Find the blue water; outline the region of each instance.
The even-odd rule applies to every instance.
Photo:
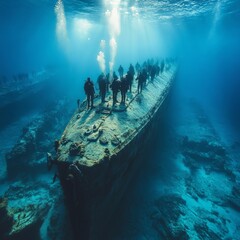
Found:
[[[132,1],[114,0],[97,1],[63,0],[56,1],[44,0],[6,1],[0,0],[0,83],[1,91],[14,83],[14,76],[21,74],[36,74],[44,70],[49,75],[48,86],[26,98],[21,91],[22,99],[18,100],[16,95],[7,98],[8,103],[0,107],[0,195],[9,196],[5,193],[13,184],[39,186],[41,194],[51,194],[54,188],[60,188],[51,185],[52,173],[47,176],[44,163],[45,153],[53,151],[53,142],[60,137],[76,106],[76,100],[85,98],[83,87],[85,79],[90,76],[95,82],[101,71],[117,70],[120,63],[126,70],[130,63],[142,62],[149,58],[160,59],[167,57],[177,57],[179,67],[176,81],[158,139],[153,141],[153,150],[147,153],[145,162],[131,184],[115,216],[111,229],[106,235],[106,239],[188,239],[183,237],[163,234],[163,215],[172,223],[170,211],[163,212],[159,205],[166,209],[164,197],[175,195],[180,196],[186,201],[186,206],[182,206],[183,216],[174,223],[178,226],[184,227],[190,239],[240,239],[239,204],[233,206],[232,201],[240,202],[240,194],[233,191],[240,188],[239,163],[240,149],[240,3],[236,0],[208,0],[204,1],[188,0],[154,0]],[[13,169],[13,177],[9,178],[5,156],[13,147],[21,136],[24,128],[34,125],[40,118],[47,122],[38,132],[39,145],[34,156],[29,157],[37,161],[30,169]],[[207,167],[200,160],[195,170],[185,155],[189,150],[189,146],[181,146],[182,138],[187,137],[196,142],[211,141],[227,150],[227,155],[223,157],[227,162],[227,168],[235,177],[234,181],[226,173],[226,169],[215,169],[213,165]],[[58,221],[59,233],[57,227],[51,234],[46,232],[48,222],[43,223],[41,230],[41,239],[62,239],[70,230],[62,230],[61,225],[65,221]],[[25,81],[19,81],[15,88],[24,88]],[[197,194],[199,189],[204,188],[204,198]],[[64,205],[58,207],[63,212]]]

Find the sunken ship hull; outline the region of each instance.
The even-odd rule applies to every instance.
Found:
[[[68,128],[74,126],[74,115],[66,129],[60,142],[60,146],[58,150],[58,167],[60,180],[64,191],[66,202],[70,215],[74,232],[76,239],[92,239],[90,240],[106,239],[105,233],[107,230],[107,226],[114,217],[116,210],[120,204],[122,198],[136,170],[141,164],[144,154],[155,134],[159,128],[159,121],[161,118],[165,102],[169,94],[175,74],[175,69],[172,69],[172,73],[168,75],[167,83],[160,93],[156,101],[148,111],[141,119],[141,124],[135,127],[134,131],[125,131],[124,141],[120,140],[113,149],[109,149],[104,143],[104,156],[99,156],[100,160],[91,164],[81,163],[81,160],[77,161],[74,156],[66,158],[66,154],[62,157],[63,150],[61,145],[67,145],[69,140],[67,138],[68,132]],[[84,145],[79,156],[80,159],[84,154]],[[132,111],[125,108],[124,111]],[[115,114],[115,111],[109,114]],[[77,114],[75,117],[78,118]]]
[[[42,103],[46,97],[46,90],[54,88],[55,80],[56,73],[45,70],[34,74],[36,75],[31,76],[24,81],[20,81],[16,82],[11,81],[5,86],[0,84],[0,128],[3,128],[9,124],[9,122],[16,120],[22,113],[28,111],[33,108],[38,104],[38,105]],[[38,100],[41,99],[41,101]]]

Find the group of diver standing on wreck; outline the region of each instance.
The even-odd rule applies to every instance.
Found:
[[[113,106],[118,102],[117,98],[118,92],[121,92],[121,103],[125,105],[126,99],[126,95],[128,91],[132,94],[132,87],[134,79],[138,81],[137,88],[137,94],[141,93],[148,80],[153,81],[155,77],[160,75],[164,70],[165,66],[165,62],[163,59],[159,65],[159,62],[154,62],[154,60],[147,60],[141,66],[137,61],[135,68],[131,63],[126,74],[124,76],[124,68],[120,65],[118,69],[119,77],[117,75],[115,71],[111,74],[107,74],[101,73],[98,78],[97,82],[99,89],[99,93],[101,97],[101,103],[104,104],[107,92],[109,92],[109,88],[111,88],[112,92]],[[88,77],[84,85],[84,90],[87,97],[87,103],[88,109],[94,107],[93,103],[95,92],[94,84],[92,80]]]

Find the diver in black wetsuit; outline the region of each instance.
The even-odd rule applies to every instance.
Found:
[[[132,64],[130,64],[129,69],[130,74],[134,77],[135,73],[135,72],[134,68]]]
[[[123,74],[124,70],[122,66],[120,65],[118,69],[118,74],[119,72],[120,80],[123,76]]]
[[[94,93],[95,95],[94,85],[92,81],[91,81],[89,77],[88,77],[84,85],[85,94],[87,95],[88,110],[91,106],[91,108],[95,107],[93,105]]]
[[[140,73],[136,79],[137,81],[138,79],[138,94],[142,92],[143,85],[145,80],[143,72],[140,72]]]
[[[131,92],[132,92],[132,88],[133,78],[134,78],[131,72],[129,71],[128,70],[126,77],[127,82],[128,84],[128,88],[130,91]]]
[[[114,79],[110,87],[111,87],[113,94],[113,106],[117,101],[117,96],[119,89],[120,91],[121,84],[120,80],[118,78],[114,78]]]
[[[150,77],[151,75],[151,81],[153,81],[156,75],[156,67],[154,64],[151,68]]]
[[[161,68],[160,72],[161,70],[161,73],[163,73],[165,65],[164,59],[163,61],[162,59],[161,65],[160,69]]]
[[[98,82],[101,99],[102,104],[103,103],[105,102],[105,98],[107,89],[107,81],[104,75],[105,74],[101,74],[98,78],[97,82]]]
[[[138,76],[140,72],[140,70],[141,68],[139,63],[137,62],[135,66],[135,67],[137,74]]]
[[[110,82],[111,78],[110,80],[110,76],[109,72],[106,76],[106,91],[109,92],[109,87],[111,80]]]
[[[124,105],[125,104],[126,98],[126,93],[128,89],[129,86],[127,81],[126,76],[121,79],[121,84],[120,88],[121,92],[121,101]]]

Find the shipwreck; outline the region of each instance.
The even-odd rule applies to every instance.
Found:
[[[159,127],[159,120],[161,117],[161,110],[166,99],[170,92],[177,69],[175,63],[169,62],[162,73],[152,81],[148,81],[142,93],[138,94],[134,90],[137,88],[133,86],[133,93],[128,93],[126,104],[117,104],[112,106],[111,96],[107,96],[109,100],[104,105],[100,104],[100,97],[95,98],[95,108],[91,110],[86,110],[86,102],[82,103],[79,109],[75,112],[63,133],[61,139],[55,143],[56,154],[56,158],[48,164],[57,163],[58,175],[63,189],[73,228],[76,239],[104,239],[104,232],[108,223],[112,218],[124,194],[129,182],[134,174],[134,170],[140,165],[142,153],[151,140],[153,135]]]

